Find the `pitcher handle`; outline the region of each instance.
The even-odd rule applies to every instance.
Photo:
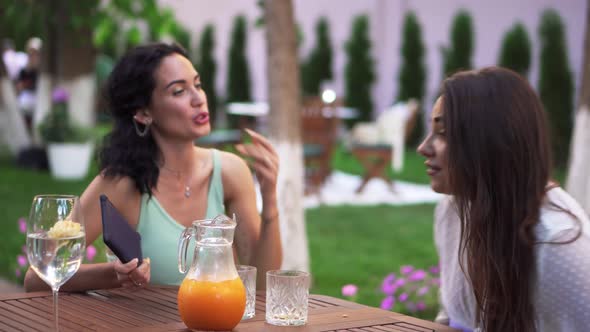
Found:
[[[187,271],[186,267],[187,253],[189,243],[191,238],[195,235],[195,231],[193,227],[187,227],[181,234],[179,241],[178,250],[178,268],[180,272],[184,274]]]

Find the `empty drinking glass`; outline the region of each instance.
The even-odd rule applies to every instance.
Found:
[[[279,270],[267,271],[267,280],[266,285],[267,289],[266,296],[266,322],[273,325],[286,326],[306,325],[308,313],[309,279],[309,273],[301,271]]]
[[[246,291],[246,306],[244,314],[241,320],[246,320],[255,317],[256,291],[256,274],[257,272],[256,267],[245,265],[237,265],[236,268],[239,275],[245,287]]]

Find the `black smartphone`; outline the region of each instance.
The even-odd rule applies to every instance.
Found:
[[[131,227],[127,221],[110,201],[107,196],[103,194],[100,197],[101,212],[103,231],[103,241],[119,259],[121,262],[126,263],[138,257],[138,265],[142,263],[141,240],[140,234]]]

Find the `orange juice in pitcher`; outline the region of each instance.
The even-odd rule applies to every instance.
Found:
[[[190,328],[206,330],[231,330],[240,322],[245,308],[245,289],[240,279],[241,278],[223,281],[201,281],[189,279],[185,279],[181,285],[178,296],[178,306],[181,317],[184,323]]]
[[[232,330],[240,321],[244,313],[246,302],[245,288],[236,270],[232,250],[233,237],[236,224],[235,221],[225,216],[220,216],[210,220],[196,221],[182,233],[179,245],[179,269],[183,274],[186,270],[186,257],[189,240],[196,236],[197,243],[192,264],[180,287],[178,295],[178,308],[181,318],[187,327],[191,329],[214,331],[225,331]]]

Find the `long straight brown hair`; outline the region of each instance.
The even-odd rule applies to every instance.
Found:
[[[545,115],[541,103],[528,82],[514,72],[500,68],[491,67],[480,70],[457,73],[443,82],[442,95],[443,119],[446,130],[448,152],[449,184],[455,199],[461,221],[461,238],[459,256],[462,268],[471,282],[477,304],[476,323],[481,323],[484,331],[525,332],[536,330],[531,286],[533,282],[535,263],[533,246],[536,241],[533,230],[539,219],[540,208],[544,199],[551,171],[551,159]]]

